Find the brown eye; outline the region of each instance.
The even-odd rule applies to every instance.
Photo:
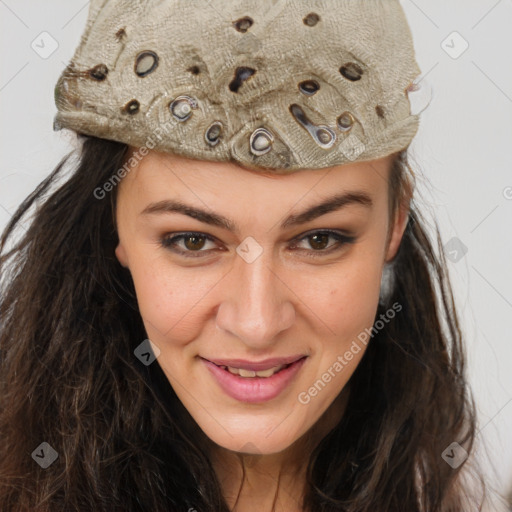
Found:
[[[205,237],[193,235],[189,236],[184,237],[185,245],[188,249],[193,251],[199,249],[203,248],[205,241]]]
[[[183,233],[173,236],[167,235],[160,239],[161,246],[173,252],[186,257],[202,256],[211,252],[216,248],[204,249],[206,243],[210,242],[215,246],[215,242],[213,238],[203,233],[190,232],[188,233]]]
[[[328,243],[330,236],[329,234],[315,234],[309,236],[308,239],[310,241],[310,245],[316,250],[318,250],[325,249],[328,245]]]
[[[313,256],[320,256],[329,254],[336,251],[342,250],[347,244],[351,244],[356,241],[356,237],[345,235],[336,231],[323,230],[310,233],[297,240],[293,245],[293,250],[297,249],[308,252]],[[333,239],[335,243],[329,243],[329,239]]]

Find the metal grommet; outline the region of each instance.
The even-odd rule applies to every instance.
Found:
[[[322,145],[326,147],[326,148],[331,147],[335,140],[335,138],[330,131],[325,128],[322,127],[317,129],[316,134],[317,139],[320,143]]]
[[[134,99],[129,102],[124,106],[123,111],[131,115],[138,113],[140,109],[140,102]]]
[[[183,95],[178,97],[173,101],[169,105],[170,110],[173,115],[178,121],[183,122],[187,120],[191,117],[192,113],[192,109],[196,109],[198,104],[194,98],[187,96]]]
[[[316,25],[320,20],[320,18],[318,14],[314,13],[309,13],[303,20],[304,24],[310,27],[312,27]]]
[[[246,16],[239,19],[234,22],[233,23],[234,28],[239,32],[244,33],[246,33],[251,26],[252,26],[254,22],[253,21],[249,16]]]
[[[205,139],[207,143],[211,146],[215,146],[219,143],[223,128],[222,122],[218,121],[213,122],[205,132]]]
[[[108,69],[106,65],[104,64],[100,64],[89,70],[89,75],[93,78],[98,81],[102,81],[105,80],[108,73]]]
[[[137,55],[135,62],[135,73],[140,77],[144,77],[148,75],[154,71],[158,66],[159,60],[158,56],[155,52],[151,51],[143,51]]]
[[[364,73],[363,69],[357,64],[350,61],[340,68],[340,73],[347,79],[351,81],[359,81],[362,77]]]
[[[307,80],[300,83],[299,84],[299,90],[303,93],[308,96],[311,96],[317,93],[320,88],[320,85],[314,80]]]
[[[289,108],[290,112],[295,119],[310,135],[317,144],[324,149],[330,149],[334,144],[336,140],[336,134],[330,127],[323,125],[314,125],[308,117],[300,105],[296,104],[292,104]]]
[[[235,75],[234,79],[230,82],[229,87],[230,91],[237,93],[244,82],[248,80],[256,73],[255,69],[248,67],[242,66],[236,68]]]
[[[344,113],[340,115],[337,119],[337,125],[341,132],[347,132],[351,130],[355,122],[354,118],[350,112],[344,112]]]
[[[272,145],[274,141],[274,137],[270,131],[264,128],[257,128],[252,134],[250,138],[250,150],[254,155],[259,156],[263,155],[267,153],[272,149]]]

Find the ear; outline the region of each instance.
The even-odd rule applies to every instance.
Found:
[[[388,238],[388,244],[385,261],[389,262],[395,258],[409,219],[409,209],[410,201],[408,197],[402,201],[395,215],[391,233]]]
[[[121,242],[119,242],[115,250],[115,254],[118,260],[122,266],[128,268],[128,261],[125,249]]]

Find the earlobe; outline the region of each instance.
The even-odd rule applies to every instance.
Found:
[[[398,211],[395,220],[391,237],[388,244],[388,248],[385,261],[388,262],[392,261],[395,258],[409,220],[409,204],[402,206]]]
[[[126,256],[126,252],[123,245],[122,245],[120,241],[115,250],[115,254],[118,260],[123,267],[128,268],[127,258]]]

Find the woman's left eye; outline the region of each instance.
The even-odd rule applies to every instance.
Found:
[[[345,235],[337,231],[323,230],[310,233],[297,240],[300,242],[306,241],[313,250],[307,249],[303,249],[311,253],[315,256],[324,254],[341,249],[344,245],[354,243],[357,237]],[[329,239],[335,239],[335,243],[329,245]],[[294,243],[292,247],[296,248],[298,244]]]
[[[293,241],[291,246],[292,250],[306,251],[313,256],[320,256],[341,249],[344,245],[356,242],[356,237],[345,235],[337,231],[325,230],[318,230],[307,234]],[[171,236],[167,235],[160,240],[161,247],[162,246],[187,257],[198,257],[215,249],[215,240],[211,236],[198,232],[187,232]],[[210,249],[204,249],[205,245],[209,242],[213,244],[214,248]],[[310,248],[298,247],[302,242],[306,242]],[[335,239],[334,244],[329,244],[329,239]]]

